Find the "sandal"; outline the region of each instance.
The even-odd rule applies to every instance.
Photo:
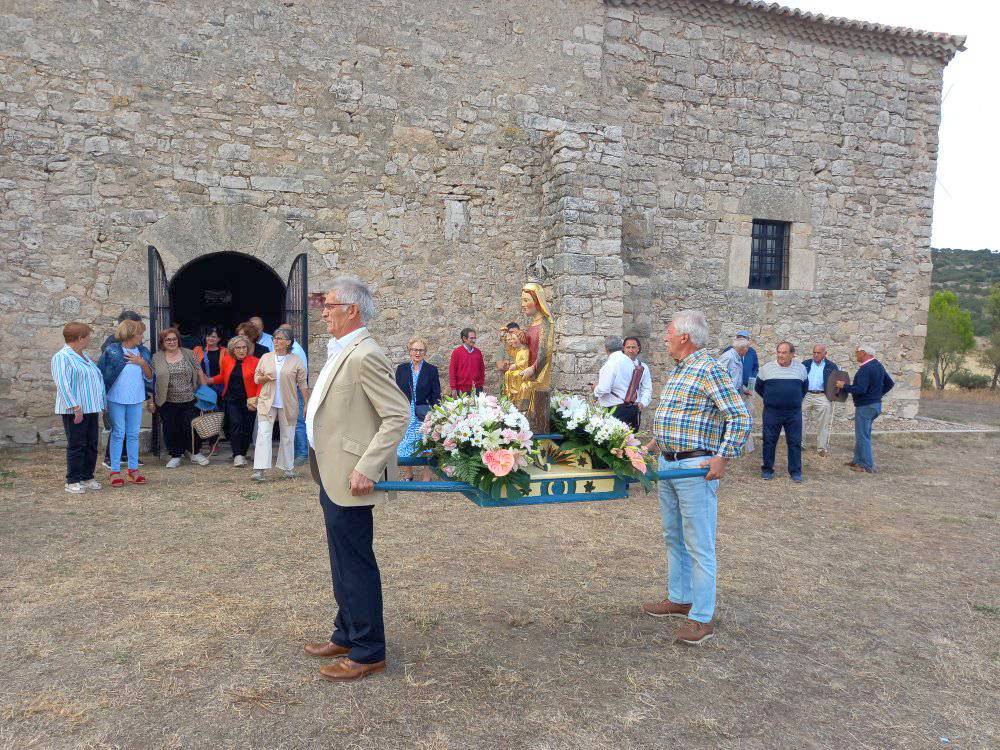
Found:
[[[146,484],[147,482],[146,478],[137,471],[139,470],[133,470],[129,469],[127,474],[130,482],[137,484]]]
[[[124,487],[125,483],[124,479],[121,476],[120,472],[112,472],[110,475],[110,486],[113,488],[117,488]]]

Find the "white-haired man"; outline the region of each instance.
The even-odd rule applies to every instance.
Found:
[[[668,586],[666,600],[644,603],[642,610],[653,617],[680,617],[686,620],[674,633],[675,640],[695,645],[712,638],[716,590],[716,530],[718,481],[725,473],[728,460],[739,455],[752,426],[749,411],[726,371],[705,347],[709,337],[709,328],[704,313],[689,310],[676,313],[667,327],[665,341],[676,366],[668,377],[653,419],[653,431],[661,456],[658,463],[660,470],[685,469],[708,467],[708,475],[659,481],[659,499],[668,560]]]
[[[395,476],[397,446],[409,421],[409,403],[396,385],[386,355],[365,328],[376,312],[371,289],[357,277],[343,276],[335,279],[324,301],[322,317],[334,339],[331,354],[317,378],[314,393],[306,408],[306,425],[312,474],[320,489],[320,500],[326,527],[334,593],[339,610],[328,642],[306,644],[305,652],[312,656],[337,658],[320,669],[321,677],[333,680],[353,680],[385,669],[385,641],[380,573],[373,549],[373,504],[386,496],[384,492],[374,492],[374,483],[385,476]]]
[[[642,411],[650,403],[652,396],[652,382],[648,367],[640,361],[641,343],[637,336],[629,336],[624,339],[617,337],[608,337],[605,341],[605,348],[609,356],[599,373],[598,381],[594,388],[594,394],[599,404],[607,408],[612,408],[614,416],[629,425],[633,430],[639,431]]]
[[[811,357],[801,361],[808,375],[808,391],[803,402],[803,416],[807,417],[814,412],[817,417],[817,452],[824,457],[828,455],[830,438],[830,429],[833,417],[833,402],[827,398],[825,389],[827,381],[831,375],[839,369],[838,365],[827,358],[827,346],[823,344],[814,344]]]
[[[740,331],[732,340],[730,345],[720,354],[719,361],[729,374],[733,381],[734,386],[743,398],[749,412],[751,402],[752,392],[747,386],[748,379],[745,375],[745,364],[748,354],[751,350],[749,337]],[[754,452],[753,432],[751,427],[744,448],[744,453],[750,453]],[[756,364],[756,352],[752,359]]]
[[[882,364],[876,359],[877,347],[871,342],[862,342],[856,345],[856,360],[860,364],[851,385],[836,384],[837,390],[844,390],[851,394],[855,405],[855,445],[853,458],[847,465],[852,471],[874,473],[876,468],[873,456],[871,437],[872,424],[882,411],[882,398],[894,387],[894,382]]]

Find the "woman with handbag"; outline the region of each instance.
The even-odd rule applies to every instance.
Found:
[[[158,349],[152,360],[155,377],[154,403],[161,419],[166,446],[170,456],[165,468],[178,468],[185,453],[190,448],[192,462],[202,466],[210,464],[208,458],[201,454],[201,438],[195,435],[192,443],[191,422],[199,415],[195,403],[195,392],[200,385],[207,384],[208,378],[198,365],[198,360],[192,350],[181,347],[181,335],[177,328],[167,328],[158,335]]]
[[[410,458],[416,451],[420,436],[419,428],[430,409],[440,401],[441,393],[439,373],[436,367],[425,360],[428,346],[425,339],[421,337],[412,337],[408,343],[408,351],[411,361],[400,364],[396,369],[395,378],[397,385],[410,401],[410,421],[403,439],[397,449],[397,457],[402,458]],[[413,479],[413,467],[401,467],[402,479],[407,482]],[[430,467],[425,467],[423,473],[423,481],[430,481]]]
[[[227,430],[233,457],[233,466],[246,466],[246,453],[249,447],[253,420],[251,411],[255,411],[259,388],[253,377],[259,359],[250,354],[251,344],[248,338],[240,334],[230,339],[227,346],[230,357],[220,360],[220,374],[209,379],[209,383],[219,383],[223,385],[223,402],[228,426]]]
[[[294,336],[288,329],[278,328],[273,335],[274,351],[266,353],[259,361],[253,379],[261,386],[257,404],[257,431],[252,479],[263,482],[263,472],[271,468],[272,456],[272,437],[275,421],[279,426],[280,434],[279,449],[276,464],[286,478],[294,478],[294,439],[299,410],[298,395],[300,390],[304,402],[308,400],[308,393],[306,365],[300,357],[291,353]]]
[[[192,351],[201,369],[208,378],[213,378],[221,372],[221,361],[229,357],[229,353],[225,347],[221,346],[222,334],[221,329],[217,326],[211,325],[204,328],[203,345],[195,346]],[[221,399],[223,389],[222,384],[209,385]]]
[[[145,326],[141,321],[127,319],[118,324],[115,334],[116,341],[106,348],[97,362],[97,367],[101,370],[107,391],[108,411],[111,427],[110,444],[111,488],[119,488],[125,486],[125,479],[121,475],[122,446],[125,445],[128,465],[127,480],[136,484],[146,484],[147,480],[138,470],[139,434],[142,416],[142,406],[153,387],[152,354],[142,343]]]

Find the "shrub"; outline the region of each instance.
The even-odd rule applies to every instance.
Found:
[[[987,376],[973,373],[965,368],[961,368],[954,373],[950,379],[951,383],[962,388],[969,389],[985,389],[990,387],[990,378]]]

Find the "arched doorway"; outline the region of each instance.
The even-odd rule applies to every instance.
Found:
[[[226,336],[234,334],[236,325],[257,314],[263,319],[266,331],[272,331],[285,320],[286,286],[270,267],[256,258],[236,252],[221,252],[199,257],[184,266],[175,273],[169,284],[170,309],[172,322],[177,323],[185,334],[199,336],[205,325],[221,326]]]

